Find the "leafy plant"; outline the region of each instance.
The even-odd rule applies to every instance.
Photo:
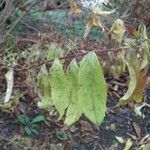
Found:
[[[119,43],[123,42],[124,45],[128,46],[128,48],[125,52],[125,50],[122,50],[121,59],[122,57],[122,63],[123,61],[126,65],[129,71],[130,81],[128,87],[129,87],[125,95],[120,99],[119,104],[123,104],[128,102],[128,100],[134,99],[134,101],[138,103],[142,102],[143,92],[144,88],[148,81],[149,74],[148,72],[150,65],[150,54],[149,47],[150,49],[149,40],[147,34],[145,25],[143,24],[140,25],[138,31],[133,31],[137,33],[135,34],[134,34],[129,38],[123,35],[125,34],[124,29],[125,25],[123,21],[119,20],[119,23],[120,21],[122,25],[117,24],[118,21],[114,23],[111,31],[112,32],[114,33],[115,30],[115,34],[113,34],[113,39],[117,40],[118,44]]]
[[[44,121],[45,119],[43,115],[39,115],[34,118],[31,119],[31,118],[25,115],[17,115],[17,116],[16,120],[18,124],[20,124],[24,131],[27,135],[31,136],[35,134],[37,135],[38,134],[37,129],[37,124]]]
[[[51,82],[49,82],[51,88],[48,89],[43,91],[45,93],[49,92],[49,101],[45,99],[45,98],[41,100],[41,106],[43,106],[43,108],[50,106],[55,106],[55,107],[58,112],[60,117],[65,116],[65,124],[70,125],[79,119],[83,113],[92,123],[99,124],[103,121],[105,114],[106,108],[107,88],[102,69],[98,59],[95,53],[93,52],[89,52],[80,62],[78,67],[78,65],[75,59],[74,58],[68,67],[66,73],[63,69],[62,63],[59,59],[55,59],[53,64],[49,72],[49,79],[46,80]],[[40,90],[44,86],[39,86]],[[42,78],[46,77],[45,76],[44,74]],[[39,77],[38,80],[39,82]]]

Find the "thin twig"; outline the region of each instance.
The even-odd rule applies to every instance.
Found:
[[[75,58],[79,58],[87,54],[89,51],[85,51],[87,52],[82,52],[75,54],[67,56],[59,57],[59,60],[65,60]],[[93,51],[98,55],[103,53],[112,52],[116,52],[121,49],[128,49],[128,47],[118,47],[120,48],[105,49],[97,50]],[[44,61],[43,61],[38,64],[34,64],[26,68],[24,68],[24,67],[20,69],[16,69],[16,70],[23,71],[29,70],[29,69],[40,66],[44,64],[49,64],[55,60],[53,58],[52,60]]]

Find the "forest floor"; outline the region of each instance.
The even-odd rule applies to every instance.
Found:
[[[15,105],[8,109],[0,109],[0,150],[42,150],[87,150],[123,150],[127,146],[131,144],[132,145],[131,150],[140,150],[139,146],[146,144],[150,142],[150,108],[146,106],[141,109],[142,116],[138,116],[135,112],[133,103],[123,106],[117,107],[117,103],[119,98],[125,93],[126,89],[127,75],[122,75],[117,78],[112,77],[106,74],[106,78],[108,86],[108,90],[107,109],[106,116],[102,124],[99,126],[94,125],[87,120],[86,120],[84,116],[78,122],[74,124],[69,128],[64,125],[62,120],[58,121],[56,112],[42,110],[37,107],[37,95],[34,91],[31,83],[27,81],[26,72],[33,69],[32,67],[28,70],[16,71],[14,76],[15,80],[14,88],[18,88],[21,92],[21,96],[19,99],[19,103]],[[24,34],[20,34],[16,39],[17,50],[24,50],[28,47],[32,46],[37,43],[37,41],[42,39],[46,43],[56,42],[60,47],[64,47],[70,39],[77,42],[75,46],[75,51],[87,50],[87,51],[100,49],[102,47],[102,43],[98,40],[90,38],[83,40],[82,38],[71,36],[65,35],[55,30],[50,26],[44,29],[40,33],[29,32]],[[30,118],[34,118],[36,116],[41,115],[45,116],[44,122],[38,124],[37,127],[38,135],[27,136],[24,132],[22,125],[16,122],[17,115],[20,115],[21,113]],[[0,88],[2,94],[6,89],[6,84],[5,77],[6,69],[1,65]],[[144,95],[143,102],[150,104],[150,87],[146,87]],[[20,68],[25,64],[25,60],[20,61]]]

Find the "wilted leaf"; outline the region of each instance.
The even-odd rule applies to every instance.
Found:
[[[41,69],[37,76],[37,83],[39,88],[41,92],[41,95],[40,98],[41,96],[41,100],[42,101],[38,102],[38,107],[43,108],[51,107],[53,104],[53,102],[51,96],[51,89],[49,76],[45,65],[44,64],[41,68]]]
[[[119,104],[123,104],[127,102],[132,96],[133,93],[135,89],[137,84],[136,75],[136,74],[132,65],[124,59],[124,60],[128,67],[130,77],[129,86],[128,84],[128,89],[125,95],[119,100]]]
[[[64,72],[62,64],[59,59],[55,59],[53,64],[50,70],[50,76],[51,88],[51,92],[53,103],[56,109],[59,113],[60,117],[62,117],[64,115],[65,111],[66,108],[68,107],[70,99],[69,95],[70,93],[70,84],[69,80],[65,74],[65,72]]]
[[[85,30],[84,38],[85,40],[91,30],[92,27],[95,26],[100,26],[102,29],[103,32],[105,30],[99,19],[97,15],[93,13],[91,13],[88,18],[87,21],[86,27]]]
[[[147,77],[144,78],[144,74],[145,74],[143,69],[143,71],[141,70],[136,70],[135,74],[136,72],[136,78],[137,84],[135,89],[133,93],[133,99],[138,103],[142,101],[144,87],[145,87],[147,81]]]
[[[70,12],[73,13],[77,14],[81,13],[81,12],[80,8],[79,8],[77,3],[75,2],[70,2]]]
[[[123,39],[123,37],[125,33],[126,29],[124,23],[121,19],[117,19],[113,24],[110,30],[111,38],[119,43],[121,43]]]
[[[89,52],[82,60],[80,63],[79,76],[79,85],[80,83],[79,91],[78,95],[80,104],[80,108],[82,108],[84,114],[90,121],[94,123],[99,124],[103,121],[105,115],[106,107],[107,89],[106,83],[104,77],[102,69],[98,59],[95,53],[93,52]]]
[[[79,119],[82,113],[82,110],[80,105],[79,104],[78,93],[79,87],[78,78],[78,74],[79,68],[77,64],[75,58],[70,64],[67,70],[67,76],[69,77],[71,86],[70,93],[70,100],[66,115],[65,122],[68,125],[70,125]]]

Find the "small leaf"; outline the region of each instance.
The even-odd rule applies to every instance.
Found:
[[[32,130],[27,126],[25,126],[24,129],[25,133],[30,136],[32,134]]]
[[[37,135],[38,135],[38,133],[36,129],[31,128],[31,132]]]
[[[51,60],[62,56],[64,52],[64,50],[54,43],[52,43],[52,44],[47,46],[46,55],[47,60]]]
[[[27,124],[27,116],[23,115],[17,115],[17,122],[21,123],[25,125]]]
[[[118,141],[119,142],[122,144],[124,143],[124,139],[122,137],[116,136],[115,137]]]
[[[80,84],[78,95],[80,106],[80,108],[82,108],[84,115],[92,122],[96,124],[100,124],[103,120],[105,115],[106,107],[107,90],[107,86],[105,81],[102,69],[98,59],[95,53],[94,52],[90,52],[81,60],[80,64],[79,75],[79,86]]]
[[[60,131],[56,131],[56,135],[58,139],[63,140],[67,140],[67,138],[68,138],[66,133],[64,132],[66,131],[61,130]]]
[[[40,115],[36,117],[32,120],[31,124],[37,123],[41,122],[45,120],[45,117],[42,115]]]
[[[70,89],[70,82],[66,75],[65,75],[62,64],[59,59],[55,59],[50,71],[51,90],[52,98],[54,105],[57,111],[59,112],[60,118],[64,115],[65,111],[66,108],[68,107],[70,99],[69,97]]]

